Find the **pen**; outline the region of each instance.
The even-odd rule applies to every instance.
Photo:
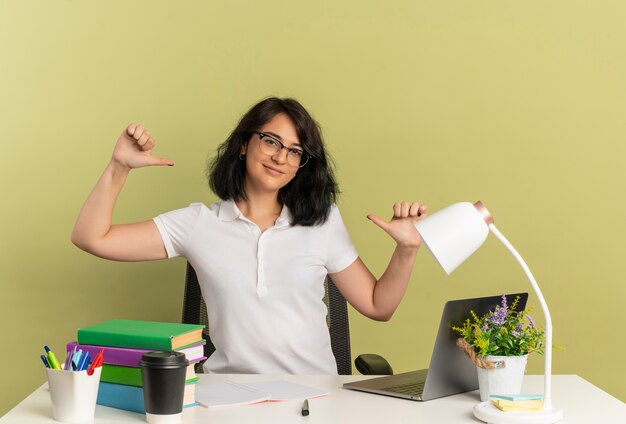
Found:
[[[77,371],[82,371],[86,370],[89,364],[90,359],[90,355],[88,351],[85,351],[85,352],[81,358],[81,359],[78,366]]]
[[[66,359],[63,365],[63,369],[66,370],[68,370],[71,369],[67,367],[69,366],[71,359],[71,350],[68,350],[66,355]]]
[[[308,399],[305,399],[303,404],[301,412],[302,416],[308,416],[309,414],[309,406]]]
[[[49,364],[46,358],[46,355],[40,355],[41,358],[46,368],[50,368]]]
[[[73,356],[71,362],[72,366],[72,370],[78,370],[80,359],[83,353],[82,349],[78,349],[78,350]]]
[[[94,359],[88,369],[87,373],[88,375],[92,375],[93,374],[96,367],[100,367],[103,363],[103,359],[104,349],[102,349],[95,355]]]
[[[77,345],[74,345],[73,349],[67,352],[67,357],[65,363],[64,369],[70,371],[72,370],[71,365],[72,359],[74,354],[75,354],[77,347]]]
[[[55,355],[50,349],[47,345],[43,347],[47,353],[47,359],[49,364],[52,369],[61,369],[60,365]]]

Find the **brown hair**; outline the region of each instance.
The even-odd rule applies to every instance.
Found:
[[[254,133],[278,114],[285,114],[293,120],[301,146],[311,157],[308,162],[285,187],[281,188],[278,194],[278,201],[287,206],[293,217],[291,224],[309,226],[325,222],[338,194],[338,187],[334,177],[332,160],[325,150],[319,125],[296,99],[269,97],[254,105],[241,119],[228,138],[217,148],[217,154],[211,161],[207,169],[207,176],[211,190],[223,200],[236,200],[247,199],[244,189],[245,173],[245,161],[240,160],[239,155]]]

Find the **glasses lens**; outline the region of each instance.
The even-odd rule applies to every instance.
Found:
[[[280,143],[272,138],[266,135],[261,133],[259,135],[260,145],[262,152],[268,155],[273,155],[279,151],[280,151],[281,147]]]
[[[298,155],[290,162],[288,159],[288,163],[293,166],[303,167],[308,161],[309,159],[309,155],[305,152],[301,150],[300,150]],[[290,154],[288,157],[291,158]]]
[[[280,153],[285,148],[287,152],[287,163],[291,166],[303,167],[309,160],[309,155],[301,149],[295,148],[287,148],[279,141],[264,133],[257,133],[259,137],[261,151],[265,154],[272,156]]]

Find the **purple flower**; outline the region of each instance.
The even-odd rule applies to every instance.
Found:
[[[534,327],[536,326],[534,321],[530,315],[527,315],[528,320],[529,320],[531,330],[532,329],[536,328]]]
[[[488,325],[485,324],[481,329],[482,332],[486,332],[488,329],[489,328]]]
[[[520,337],[521,333],[519,331],[515,331],[515,330],[511,332],[512,335],[517,338]]]
[[[495,310],[486,320],[489,323],[494,325],[495,326],[500,326],[504,324],[507,314],[507,309],[502,307],[497,306]]]
[[[523,324],[521,322],[517,322],[515,326],[515,331],[519,333],[520,332],[523,330]]]
[[[492,312],[490,316],[486,319],[487,323],[492,324],[495,326],[502,326],[505,322],[508,312],[508,308],[506,296],[504,293],[502,296],[501,306],[496,306],[495,312]]]

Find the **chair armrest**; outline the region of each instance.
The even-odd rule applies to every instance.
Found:
[[[386,359],[379,355],[375,354],[360,354],[355,360],[355,365],[358,371],[363,375],[393,375],[393,371],[391,366]]]

